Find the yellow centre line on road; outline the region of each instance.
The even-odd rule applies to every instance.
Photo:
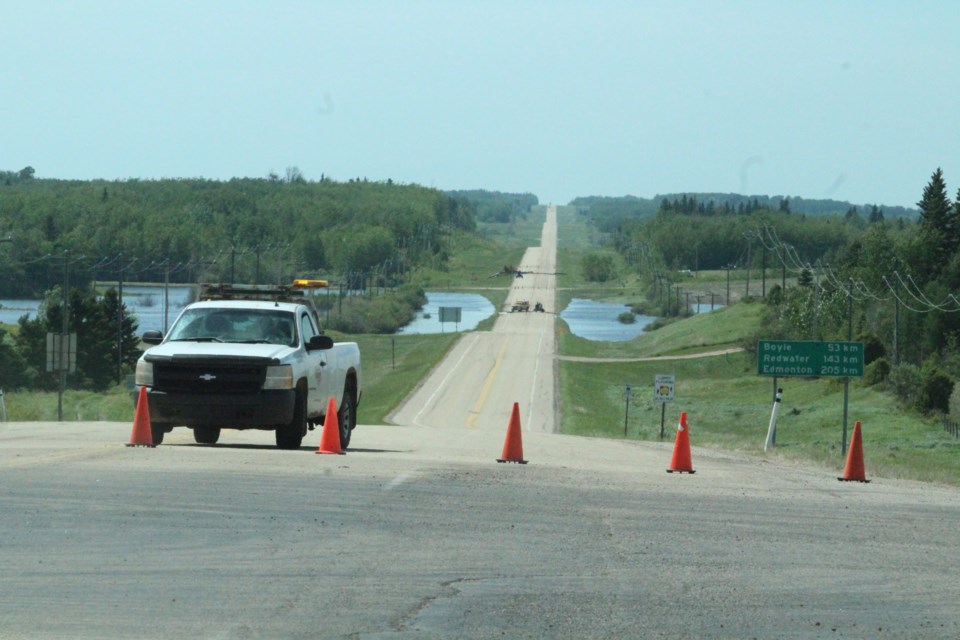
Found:
[[[485,403],[502,362],[508,345],[507,341],[505,341],[497,356],[493,367],[486,377],[484,384],[477,401],[471,411],[467,421],[467,428],[475,428],[475,423]]]

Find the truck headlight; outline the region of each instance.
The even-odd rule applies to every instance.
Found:
[[[291,365],[278,365],[274,366],[268,366],[266,370],[266,374],[263,386],[264,390],[285,390],[294,388],[292,369]]]
[[[152,363],[147,362],[143,360],[138,360],[136,365],[135,376],[135,384],[141,386],[152,387],[154,383],[154,375]]]

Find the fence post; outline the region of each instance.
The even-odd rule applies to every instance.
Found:
[[[7,422],[7,417],[5,405],[3,391],[0,387],[0,422]]]

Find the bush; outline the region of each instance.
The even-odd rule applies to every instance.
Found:
[[[925,414],[936,412],[945,414],[949,412],[949,404],[954,385],[953,380],[943,372],[935,369],[924,370],[918,395],[916,401],[916,409]]]
[[[359,296],[344,297],[342,306],[338,303],[330,306],[328,328],[345,333],[356,334],[392,334],[410,322],[416,310],[420,309],[426,301],[426,297],[421,288],[407,286],[386,294],[370,298]]]
[[[864,385],[871,386],[879,384],[886,380],[889,376],[891,371],[891,366],[889,362],[886,358],[880,358],[872,361],[865,367],[863,381]]]
[[[902,405],[907,406],[915,404],[922,383],[920,369],[914,365],[908,364],[901,364],[892,368],[889,374],[888,379],[891,389],[896,397]]]
[[[875,335],[868,333],[857,336],[857,340],[863,343],[864,347],[864,364],[868,365],[878,360],[886,357],[886,350],[881,340]],[[889,371],[889,363],[888,368]]]
[[[581,265],[584,276],[588,281],[597,282],[605,282],[613,279],[616,276],[613,256],[608,253],[593,252],[583,256]]]
[[[950,396],[949,405],[949,412],[952,419],[956,420],[960,419],[960,385],[955,385]]]
[[[632,324],[636,322],[636,316],[632,311],[627,311],[618,315],[618,322],[625,324]]]

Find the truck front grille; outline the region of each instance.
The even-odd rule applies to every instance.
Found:
[[[265,377],[266,366],[258,364],[233,364],[227,365],[212,363],[155,363],[154,368],[154,388],[160,391],[199,394],[255,394],[261,390]]]

